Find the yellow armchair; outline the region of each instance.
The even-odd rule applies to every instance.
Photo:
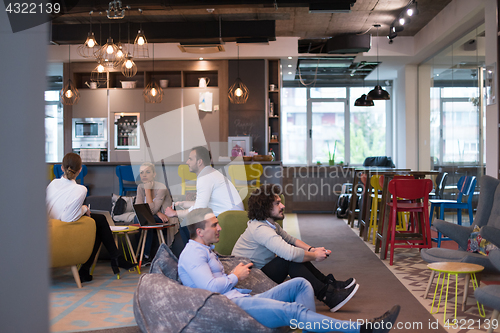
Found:
[[[78,272],[77,265],[85,263],[90,258],[95,241],[96,229],[94,220],[86,216],[82,216],[79,220],[72,222],[65,222],[51,218],[48,223],[49,227],[49,239],[51,259],[51,267],[59,267],[70,266],[76,283],[78,288],[82,288]]]

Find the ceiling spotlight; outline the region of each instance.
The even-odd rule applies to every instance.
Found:
[[[288,72],[288,75],[292,75],[293,73],[292,72]]]
[[[405,23],[405,18],[401,17],[400,19],[399,17],[399,23],[400,25],[404,25]]]
[[[293,66],[290,64],[288,64],[288,67],[291,68]]]
[[[289,56],[288,58],[289,60],[293,59],[293,57]]]
[[[199,59],[200,61],[204,59],[205,58],[201,57]]]

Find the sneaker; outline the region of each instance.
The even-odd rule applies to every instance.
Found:
[[[387,333],[391,330],[395,323],[397,318],[400,311],[400,305],[395,305],[390,310],[386,312],[381,316],[373,319],[362,326],[361,332],[378,333]]]
[[[328,275],[325,279],[325,283],[327,284],[331,284],[336,289],[347,289],[354,285],[356,282],[357,281],[353,278],[350,278],[345,281],[339,281],[334,278],[332,274],[328,274]]]
[[[144,257],[142,263],[141,262],[141,267],[143,267],[150,266],[153,258],[149,257]]]
[[[347,289],[334,289],[332,285],[328,285],[328,289],[322,299],[323,302],[330,307],[330,312],[335,312],[338,310],[350,300],[358,290],[359,286],[360,285],[356,284]]]

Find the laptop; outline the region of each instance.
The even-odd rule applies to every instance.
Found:
[[[156,222],[149,206],[150,205],[146,203],[144,204],[134,204],[133,207],[140,224],[142,227],[161,226],[172,225],[169,223],[164,223],[160,224]]]

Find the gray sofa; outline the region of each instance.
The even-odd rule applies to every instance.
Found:
[[[140,278],[134,295],[133,306],[135,320],[143,333],[182,332],[188,333],[193,332],[286,332],[290,329],[285,327],[276,330],[265,327],[259,323],[226,297],[220,294],[201,289],[190,288],[182,285],[178,277],[177,266],[177,259],[166,245],[162,244],[157,253],[151,265],[150,274],[143,274]],[[238,283],[237,288],[251,289],[253,294],[263,292],[277,285],[258,269],[252,269],[248,278]],[[249,263],[248,259],[229,256],[221,256],[220,260],[224,266],[225,271],[229,271],[240,262]]]
[[[472,226],[462,226],[437,219],[433,224],[438,231],[456,241],[461,249],[457,250],[441,248],[422,249],[421,256],[423,260],[430,263],[437,262],[462,262],[478,264],[484,266],[486,271],[494,272],[498,272],[494,265],[490,261],[489,257],[478,253],[466,252],[469,237],[475,226],[483,227],[480,234],[483,238],[500,248],[500,180],[489,176],[483,176],[480,181],[480,192],[476,215]]]
[[[490,322],[493,322],[493,320],[498,320],[500,307],[500,285],[488,285],[483,287],[475,289],[474,295],[476,299],[479,303],[491,308],[494,310],[491,317]],[[490,260],[500,272],[500,250],[494,250],[489,253]],[[486,332],[491,333],[493,329],[490,329]]]

